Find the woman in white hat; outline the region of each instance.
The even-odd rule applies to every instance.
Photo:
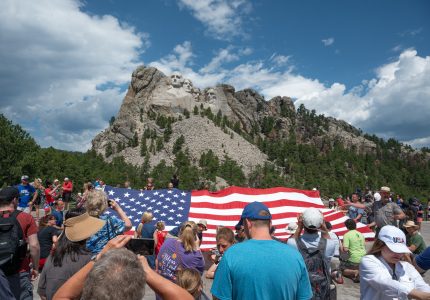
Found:
[[[406,238],[403,232],[395,226],[387,225],[381,229],[377,238],[368,254],[362,258],[360,265],[360,291],[362,300],[371,300],[376,299],[380,300],[405,299],[429,299],[430,295],[430,287],[412,265],[402,260],[404,254],[411,253],[406,244]]]

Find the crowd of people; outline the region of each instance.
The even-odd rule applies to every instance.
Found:
[[[216,230],[216,247],[210,251],[210,267],[205,271],[205,257],[200,248],[207,226],[207,220],[187,221],[167,232],[163,221],[154,222],[152,212],[144,212],[133,236],[125,235],[132,227],[131,222],[118,203],[108,198],[102,179],[87,183],[76,197],[72,196],[73,184],[68,177],[62,182],[36,179],[30,184],[28,176],[23,175],[19,185],[0,189],[0,299],[33,299],[33,281],[38,278],[37,294],[43,299],[143,299],[146,283],[155,293],[158,299],[336,299],[336,285],[344,283],[344,278],[360,284],[361,299],[430,299],[430,287],[421,276],[430,267],[430,251],[420,233],[424,211],[420,202],[415,199],[406,202],[399,196],[395,196],[387,186],[374,193],[357,191],[345,198],[329,199],[328,207],[344,212],[347,218],[344,224],[347,230],[341,240],[318,208],[308,208],[298,215],[296,222],[290,222],[284,230],[291,235],[286,241],[275,238],[271,210],[262,202],[252,202],[245,206],[234,230],[219,225]],[[133,239],[153,240],[153,253],[138,255],[130,250],[129,243]],[[367,252],[365,237],[356,229],[359,221],[375,231],[375,241]],[[202,276],[213,281],[210,295],[204,294]],[[176,188],[180,181],[175,174],[167,188]],[[155,188],[154,179],[149,178],[144,189],[151,190]],[[118,214],[104,214],[109,207]],[[44,216],[40,218],[40,209],[44,209]],[[123,187],[131,188],[127,181]]]

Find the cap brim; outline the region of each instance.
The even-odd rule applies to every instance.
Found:
[[[241,218],[238,223],[237,223],[235,227],[242,226],[243,226],[244,222],[243,220],[245,219]]]
[[[394,244],[388,243],[386,243],[387,246],[392,252],[400,254],[401,253],[412,253],[405,244],[399,243]]]
[[[90,237],[96,233],[101,229],[102,229],[106,222],[103,220],[93,217],[89,217],[83,221],[73,225],[72,227],[65,227],[65,234],[68,239],[73,242],[76,242],[84,240]]]

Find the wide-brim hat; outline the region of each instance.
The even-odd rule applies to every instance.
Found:
[[[64,223],[64,228],[65,226],[64,232],[66,236],[70,241],[75,242],[81,241],[86,239],[90,237],[96,233],[105,225],[105,221],[94,217],[91,217],[88,213],[84,213],[84,214],[74,217],[67,219]]]
[[[202,225],[206,228],[204,229],[207,229],[207,221],[203,219],[201,220],[199,220],[197,224],[198,225]]]
[[[386,186],[382,186],[380,189],[380,192],[390,193],[391,192],[390,188]]]
[[[410,220],[411,221],[407,221],[403,226],[403,227],[408,228],[412,227],[417,228],[419,228],[419,225],[415,224],[414,221]]]

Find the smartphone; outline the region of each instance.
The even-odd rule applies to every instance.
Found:
[[[109,200],[107,201],[108,203],[108,207],[112,207],[112,204],[113,200]]]
[[[154,253],[154,239],[142,238],[133,238],[127,243],[125,247],[130,250],[136,254],[145,255],[153,255]]]

